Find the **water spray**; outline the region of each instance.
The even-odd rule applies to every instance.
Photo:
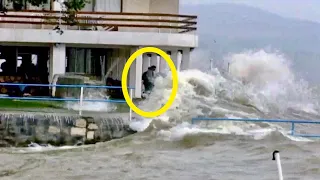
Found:
[[[61,31],[62,17],[62,10],[64,7],[63,1],[62,3],[60,0],[53,0],[56,1],[60,4],[59,16],[59,20],[58,18],[59,22],[59,24],[52,30],[56,30],[56,34],[57,33],[61,35],[64,33],[62,29]]]
[[[279,180],[283,180],[283,177],[281,164],[280,155],[278,150],[276,150],[273,152],[273,156],[272,160],[276,160],[277,164],[278,172]]]

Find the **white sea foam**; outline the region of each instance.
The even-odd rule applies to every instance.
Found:
[[[306,82],[296,78],[290,67],[290,62],[282,55],[278,53],[269,53],[262,50],[256,52],[251,51],[230,55],[224,59],[230,63],[230,67],[228,76],[222,76],[218,69],[214,69],[210,72],[205,72],[194,69],[179,72],[179,89],[175,100],[171,108],[163,115],[157,118],[172,124],[172,128],[159,131],[159,136],[173,140],[178,139],[187,134],[202,133],[216,133],[246,135],[251,136],[255,139],[260,139],[265,137],[275,131],[280,131],[284,136],[296,141],[307,140],[306,138],[298,138],[287,135],[287,130],[273,127],[263,128],[256,126],[252,123],[244,123],[224,122],[216,124],[212,127],[202,128],[190,124],[191,118],[196,116],[221,117],[256,118],[265,115],[285,116],[289,108],[308,113],[318,114],[319,106]],[[170,72],[165,77],[160,76],[156,79],[154,91],[139,107],[144,110],[153,111],[160,108],[168,99],[170,95],[172,86],[172,80]],[[153,119],[145,119],[142,121],[133,123],[132,128],[143,131]]]

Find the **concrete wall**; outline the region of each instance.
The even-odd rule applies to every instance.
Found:
[[[149,13],[150,4],[150,0],[123,0],[123,12],[130,12],[145,13]]]
[[[80,11],[94,11],[111,12],[120,12],[121,8],[121,0],[91,0],[90,3],[85,4],[87,5]],[[53,9],[58,10],[62,9],[61,8],[60,3],[56,1],[53,4]],[[65,0],[60,0],[58,1],[62,2]]]
[[[91,3],[88,3],[84,9],[81,10],[83,11],[87,11],[104,12],[121,12],[121,0],[91,0]]]
[[[161,13],[174,14],[178,14],[179,12],[179,0],[123,0],[123,12],[147,13]],[[170,33],[174,32],[173,30],[169,30],[148,28],[119,28],[119,31],[124,31],[129,32],[127,31],[136,32],[142,32],[140,31],[147,32],[170,32]],[[140,18],[152,19],[156,19],[159,17],[137,16]],[[151,24],[156,25],[168,25],[170,24],[160,23],[156,23],[158,24],[152,23],[144,23],[142,24],[149,25]],[[176,18],[173,20],[177,20]],[[166,19],[168,19],[167,16]],[[170,17],[169,20],[171,19]]]
[[[157,13],[174,14],[179,14],[179,0],[150,0],[150,13]],[[176,33],[179,31],[175,29],[160,29],[159,32],[164,33]],[[179,20],[178,18],[168,17],[163,17],[163,19],[172,20]],[[159,25],[173,25],[169,23],[168,23],[162,23]],[[173,24],[175,25],[177,25],[178,24]]]
[[[179,0],[123,0],[123,11],[125,12],[129,12],[148,13],[161,13],[178,14],[179,12]]]
[[[156,33],[134,32],[112,32],[90,31],[86,31],[64,30],[64,33],[62,35],[52,30],[46,30],[42,29],[37,30],[31,29],[20,29],[0,28],[0,43],[37,43],[41,44],[56,43],[61,43],[73,45],[77,44],[80,45],[85,45],[88,47],[92,46],[97,47],[101,47],[113,45],[128,46],[146,46],[169,47],[198,47],[198,39],[197,35],[189,34],[178,34]]]
[[[63,8],[61,5],[64,1],[65,0],[57,0],[53,2],[53,5],[52,9],[56,11],[60,11],[64,9]]]
[[[73,145],[90,144],[98,142],[108,141],[116,138],[120,138],[135,133],[134,131],[130,130],[124,117],[120,115],[109,115],[105,118],[100,118],[71,116],[45,115],[47,114],[39,115],[32,115],[21,113],[22,114],[17,113],[13,114],[5,113],[7,114],[0,114],[0,147],[20,146],[25,147],[29,145],[32,142],[40,144],[49,144],[57,146],[66,145]]]
[[[98,11],[113,12],[121,12],[121,0],[95,0],[95,7],[94,11]]]
[[[150,0],[150,8],[149,12],[152,13],[160,13],[175,14],[179,14],[179,0]]]

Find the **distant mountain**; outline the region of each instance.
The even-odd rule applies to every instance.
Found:
[[[227,4],[188,5],[184,5],[181,10],[181,13],[195,14],[198,15],[198,30],[200,45],[199,49],[205,51],[216,59],[220,59],[228,53],[239,52],[246,49],[257,49],[266,48],[279,50],[285,54],[294,61],[294,68],[299,72],[308,73],[307,79],[316,82],[320,82],[320,78],[316,78],[320,64],[320,23],[286,18],[264,11],[260,9],[238,4]],[[203,63],[209,63],[207,61]]]

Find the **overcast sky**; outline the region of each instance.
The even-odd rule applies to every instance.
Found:
[[[281,15],[285,17],[290,17],[313,21],[320,22],[320,0],[181,0],[181,2],[185,4],[194,3],[239,3],[248,5],[256,7]]]

